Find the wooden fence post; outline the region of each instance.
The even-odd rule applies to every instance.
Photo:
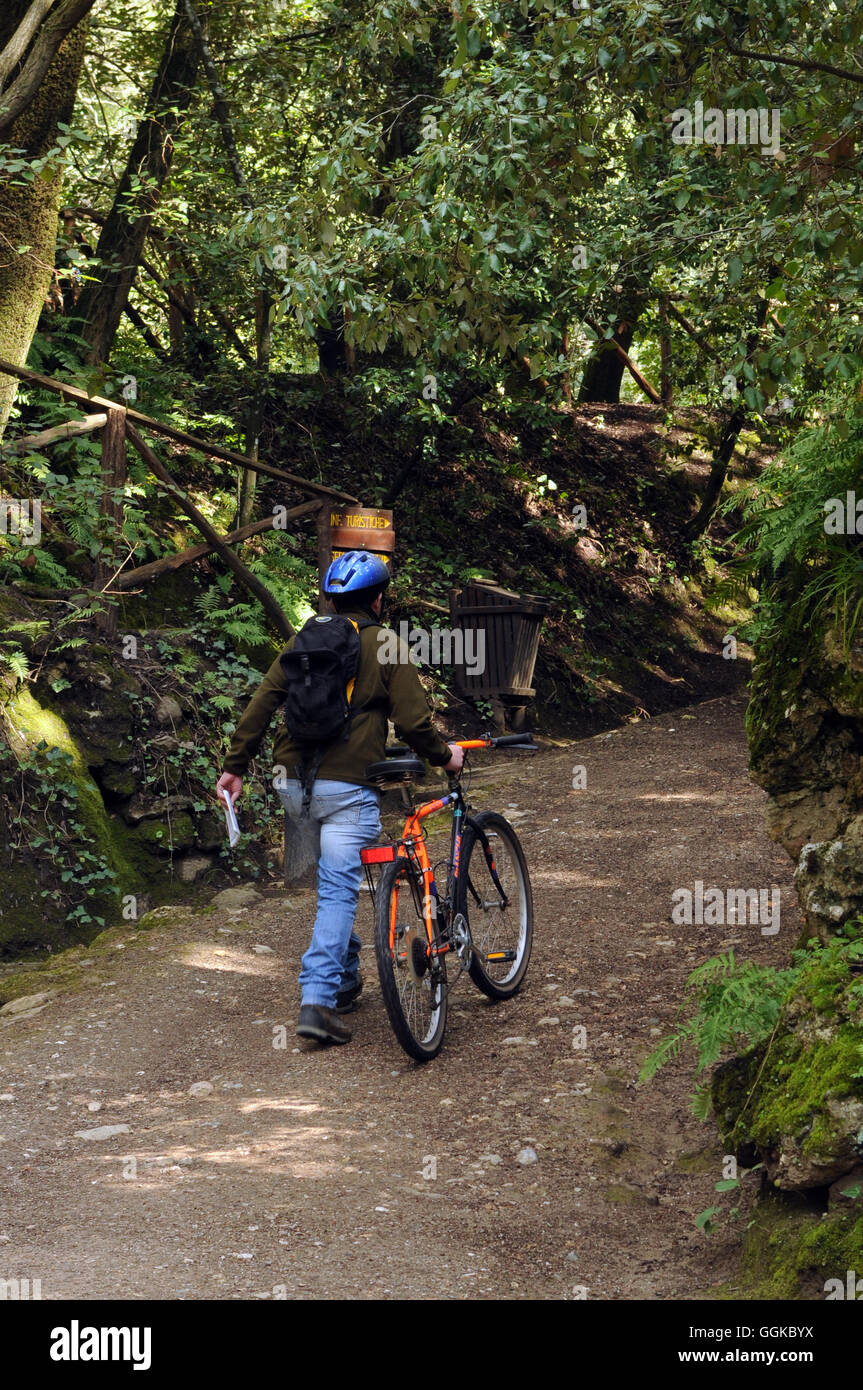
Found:
[[[327,500],[319,508],[316,515],[317,545],[317,555],[319,574],[318,612],[322,614],[326,612],[328,607],[328,601],[323,592],[323,581],[327,570],[332,560],[332,549],[330,515],[330,504]]]

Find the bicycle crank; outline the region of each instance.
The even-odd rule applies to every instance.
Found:
[[[464,914],[458,912],[453,919],[449,934],[454,949],[464,969],[469,967],[473,948],[470,927]]]

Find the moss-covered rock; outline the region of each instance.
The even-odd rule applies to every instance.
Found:
[[[196,840],[195,827],[192,817],[185,811],[171,816],[169,820],[155,819],[144,820],[130,832],[137,842],[161,854],[173,854],[192,847]]]
[[[123,800],[133,797],[138,784],[138,775],[128,763],[119,763],[107,760],[98,771],[98,783],[103,792],[114,798]]]
[[[196,846],[200,849],[210,851],[219,849],[223,846],[225,836],[224,821],[222,817],[210,812],[206,812],[197,816],[195,820],[196,834]]]
[[[863,909],[863,646],[853,646],[848,652],[833,631],[791,630],[759,651],[753,674],[747,720],[751,772],[768,793],[767,822],[769,832],[798,864],[797,885],[808,933],[826,941],[839,925]]]
[[[57,695],[41,684],[36,687],[38,696],[43,705],[54,710],[73,732],[82,756],[88,767],[97,768],[108,762],[123,766],[129,763],[134,754],[134,697],[141,697],[141,686],[131,671],[104,645],[94,644],[87,648],[86,656],[78,658],[70,668],[71,688]]]
[[[741,1162],[751,1165],[756,1156],[763,1163],[770,1182],[785,1191],[802,1191],[826,1186],[856,1167],[863,1158],[863,981],[853,952],[836,947],[815,952],[790,994],[771,1039],[719,1068],[713,1080],[714,1111],[726,1142],[736,1151]]]
[[[742,1279],[744,1296],[754,1299],[809,1299],[848,1296],[850,1270],[863,1275],[863,1211],[860,1204],[849,1203],[847,1210],[825,1213],[801,1197],[789,1198],[776,1193],[765,1197],[758,1203],[744,1237]]]
[[[62,777],[70,783],[68,823],[77,828],[80,855],[91,854],[110,874],[101,890],[87,893],[87,915],[92,918],[94,931],[99,925],[96,918],[118,910],[120,891],[135,892],[142,887],[140,876],[126,858],[113,821],[109,816],[80,749],[65,720],[55,711],[41,704],[29,686],[21,685],[5,706],[4,719],[10,748],[18,759],[44,744],[48,752],[55,748],[65,755]],[[74,928],[67,922],[69,896],[74,896],[74,883],[66,893],[52,892],[53,883],[47,854],[32,850],[25,840],[16,851],[6,847],[7,868],[0,891],[0,952],[68,941]]]
[[[238,709],[255,677],[234,653],[224,656],[203,652],[199,636],[182,628],[154,630],[144,621],[137,629],[124,615],[119,632],[136,636],[132,647],[125,637],[110,645],[85,619],[63,633],[77,644],[61,650],[34,600],[52,596],[50,592],[31,595],[7,588],[0,591],[0,616],[29,655],[34,675],[25,683],[0,661],[0,955],[59,948],[89,938],[104,924],[192,890],[207,855],[207,873],[219,877],[232,868],[229,856],[214,856],[225,844],[224,823],[213,802],[212,788],[220,752],[224,709],[208,703],[235,687]],[[267,854],[267,847],[248,844],[241,852],[243,871]],[[189,606],[180,583],[172,616]]]

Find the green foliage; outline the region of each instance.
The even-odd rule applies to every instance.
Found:
[[[17,758],[7,743],[0,738],[0,818],[8,859],[7,872],[14,872],[16,856],[32,856],[40,866],[44,886],[40,891],[42,899],[60,903],[66,911],[66,921],[73,926],[105,925],[105,918],[96,911],[115,896],[116,873],[104,855],[100,853],[81,799],[80,780],[72,754],[43,740]]]
[[[123,328],[117,346],[152,399],[179,404],[189,387],[185,366],[197,359],[216,383],[242,347],[255,358],[255,296],[267,289],[275,360],[303,373],[317,367],[316,334],[341,326],[360,366],[390,371],[405,383],[418,372],[498,363],[501,379],[522,358],[529,378],[557,392],[619,320],[618,284],[638,292],[641,365],[657,372],[660,295],[673,292],[698,326],[708,324],[712,358],[673,325],[675,384],[699,400],[719,401],[723,376],[733,372],[751,410],[762,411],[779,390],[810,391],[815,372],[849,380],[860,357],[859,168],[852,162],[832,173],[822,134],[852,135],[859,120],[856,86],[837,76],[737,57],[728,50],[742,41],[738,12],[714,5],[561,5],[539,0],[456,8],[398,0],[370,11],[334,0],[273,7],[256,0],[230,0],[207,16],[247,187],[240,197],[210,101],[197,101],[174,137],[174,169],[158,205],[161,237],[153,240],[134,301],[156,336],[167,337],[165,285],[196,295],[196,314],[176,363],[155,360],[135,329]],[[141,110],[137,75],[154,71],[166,26],[109,0],[95,11],[76,128],[61,135],[75,159],[66,196],[108,203],[127,148],[122,119]],[[859,41],[863,22],[855,7],[811,12],[754,0],[746,20],[762,49],[808,54],[841,69]],[[675,144],[670,113],[701,99],[720,108],[781,108],[781,151],[743,145]],[[417,418],[432,426],[447,409],[444,389],[436,397],[411,401]],[[748,343],[758,299],[767,299],[774,317],[754,347]]]
[[[856,398],[842,410],[837,410],[826,422],[801,431],[781,457],[766,467],[742,498],[744,522],[735,539],[743,555],[737,567],[739,585],[760,585],[760,601],[753,620],[742,634],[759,647],[774,642],[781,635],[832,629],[848,652],[863,614],[863,539],[860,534],[831,530],[835,503],[846,509],[846,498],[860,488],[863,447],[863,413]],[[739,494],[733,505],[741,505]]]
[[[260,609],[258,605],[241,601],[227,606],[219,606],[219,589],[210,589],[199,596],[196,601],[198,609],[207,622],[208,628],[212,631],[218,631],[235,642],[241,642],[253,647],[267,644],[268,637],[261,621]]]
[[[690,974],[687,981],[695,1011],[657,1046],[643,1064],[639,1080],[648,1081],[668,1062],[679,1055],[687,1043],[695,1044],[699,1073],[711,1067],[726,1048],[733,1046],[749,1047],[769,1036],[776,1024],[784,998],[797,975],[795,969],[781,971],[751,962],[736,962],[733,950],[705,962]]]
[[[29,664],[26,656],[19,647],[12,645],[9,650],[0,649],[0,660],[18,681],[27,678],[29,670]]]
[[[767,1041],[768,1049],[783,1010],[798,991],[810,990],[815,1008],[828,1008],[841,982],[847,983],[850,970],[859,970],[863,957],[863,918],[845,923],[825,947],[813,939],[793,954],[791,964],[783,970],[749,961],[737,962],[733,950],[707,960],[690,974],[687,981],[688,998],[681,1004],[682,1021],[645,1059],[638,1079],[643,1082],[652,1079],[663,1066],[680,1055],[687,1044],[695,1046],[697,1075],[709,1071],[727,1050],[747,1051]],[[710,1083],[698,1087],[693,1108],[698,1118],[706,1119],[709,1113]],[[863,990],[863,981],[850,984],[851,991]]]

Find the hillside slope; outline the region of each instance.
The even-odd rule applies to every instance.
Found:
[[[87,938],[116,919],[123,902],[133,915],[228,876],[278,874],[280,818],[273,815],[266,746],[249,783],[243,844],[228,853],[211,790],[227,739],[249,694],[278,649],[246,596],[210,556],[119,599],[119,639],[108,645],[87,616],[87,556],[57,551],[81,587],[45,588],[12,566],[0,591],[5,669],[0,775],[6,873],[0,903],[0,952],[56,946]],[[434,457],[401,475],[402,489],[393,502],[397,542],[389,619],[425,627],[447,625],[449,588],[476,574],[545,598],[549,605],[534,681],[538,694],[528,722],[553,741],[644,717],[735,688],[746,673],[746,655],[731,661],[725,636],[736,614],[717,597],[726,524],[717,522],[717,539],[692,556],[681,544],[681,530],[706,473],[705,440],[712,422],[690,411],[671,429],[654,407],[544,408],[533,403],[496,408],[474,398],[436,430]],[[401,476],[397,425],[334,392],[273,409],[266,457],[380,504]],[[254,538],[243,546],[244,559],[275,587],[297,621],[315,590],[314,531],[306,528]],[[230,525],[234,491],[229,467],[185,453],[170,466],[223,530]],[[463,736],[488,726],[493,711],[458,699],[449,668],[424,673],[438,718],[448,735]],[[196,538],[165,497],[148,490],[149,527],[163,546],[192,544]],[[283,487],[261,477],[257,505],[262,514],[285,500]],[[137,547],[136,564],[152,558],[153,545]],[[758,466],[758,453],[737,465],[737,474]],[[133,638],[134,660],[120,645]]]

